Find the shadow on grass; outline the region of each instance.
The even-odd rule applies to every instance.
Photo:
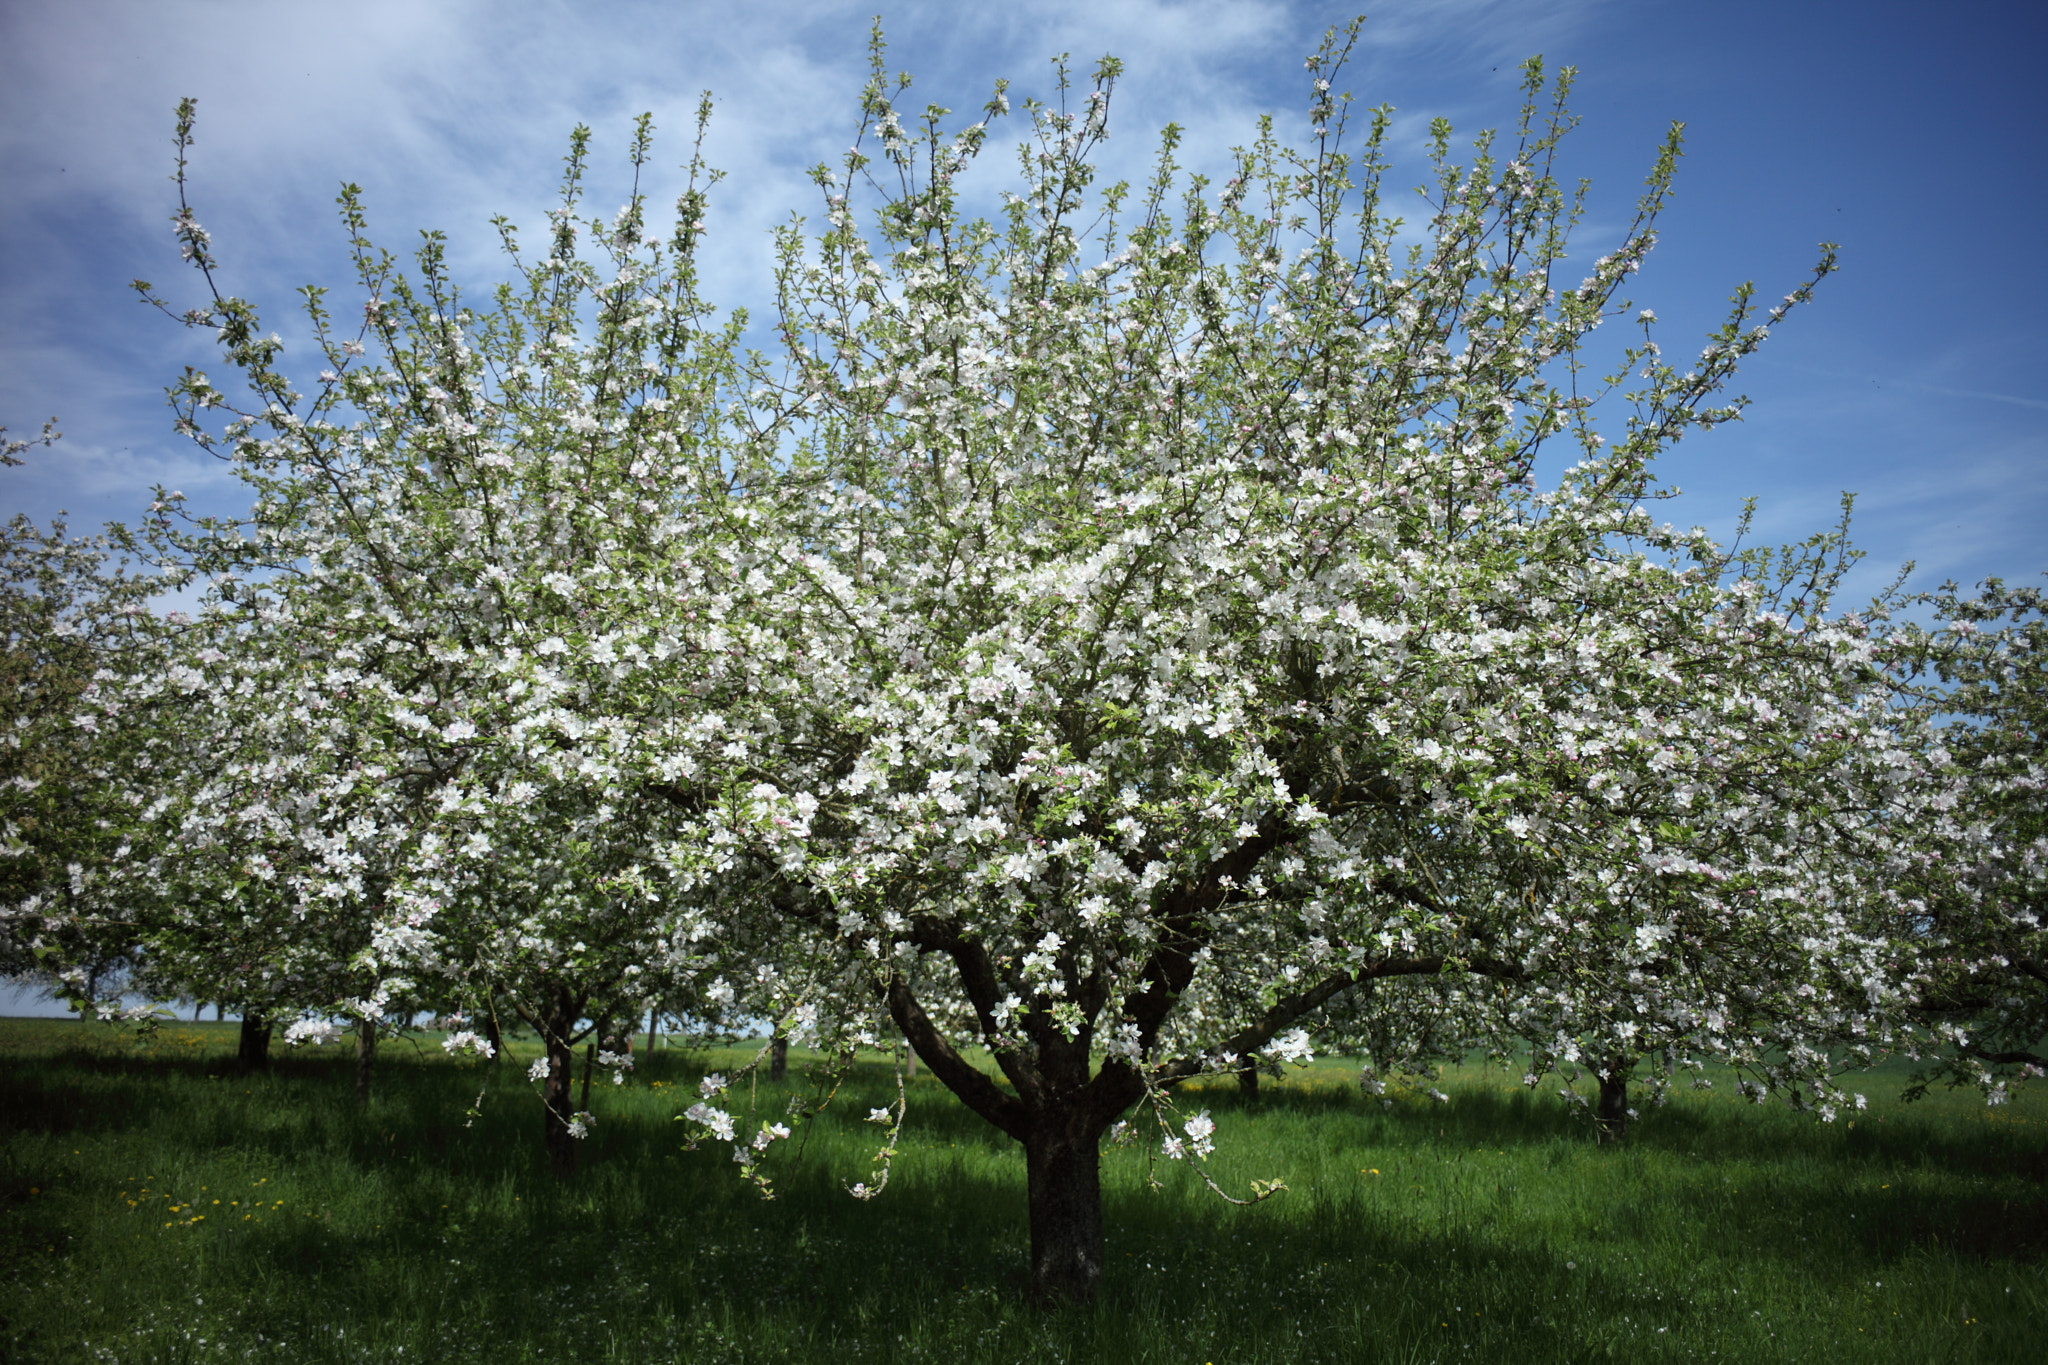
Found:
[[[599,1123],[574,1182],[553,1181],[541,1160],[539,1111],[519,1066],[465,1067],[411,1060],[381,1068],[372,1104],[354,1105],[346,1056],[281,1056],[268,1074],[241,1076],[227,1059],[84,1056],[0,1072],[0,1138],[104,1135],[172,1168],[277,1171],[300,1188],[287,1214],[136,1235],[132,1282],[94,1289],[113,1319],[146,1323],[189,1288],[184,1278],[202,1257],[209,1288],[236,1305],[232,1333],[308,1361],[410,1358],[503,1362],[542,1353],[590,1359],[812,1360],[833,1352],[882,1359],[1212,1359],[1254,1360],[1577,1359],[1647,1348],[1632,1332],[1674,1331],[1741,1346],[1725,1305],[1634,1269],[1621,1249],[1654,1240],[1660,1223],[1687,1227],[1724,1258],[1796,1280],[1815,1259],[1874,1265],[1930,1244],[1963,1256],[2023,1260],[2047,1250],[2041,1217],[1951,1190],[1904,1198],[1877,1187],[1888,1164],[1968,1170],[2026,1146],[2013,1137],[1991,1154],[1931,1130],[1840,1133],[1789,1116],[1760,1143],[1753,1109],[1652,1111],[1623,1150],[1586,1156],[1590,1133],[1561,1107],[1525,1093],[1465,1089],[1450,1106],[1369,1105],[1338,1088],[1271,1087],[1255,1102],[1215,1087],[1186,1094],[1247,1142],[1382,1146],[1457,1160],[1494,1151],[1634,1182],[1608,1257],[1556,1249],[1543,1226],[1490,1217],[1479,1172],[1380,1204],[1366,1187],[1303,1187],[1259,1208],[1237,1209],[1201,1195],[1185,1167],[1166,1167],[1167,1191],[1144,1191],[1129,1152],[1108,1161],[1105,1202],[1109,1262],[1101,1302],[1086,1310],[1034,1315],[1022,1306],[1026,1230],[1021,1161],[1014,1146],[922,1078],[915,1088],[906,1152],[883,1199],[863,1204],[845,1193],[883,1137],[862,1115],[895,1094],[886,1065],[857,1067],[831,1111],[805,1129],[805,1159],[778,1165],[772,1202],[737,1181],[723,1150],[684,1151],[672,1114],[692,1100],[705,1058],[645,1057],[632,1090],[596,1092]],[[53,1276],[96,1234],[85,1203],[49,1214],[32,1205],[30,1173],[10,1157],[0,1169],[8,1282]],[[1752,1173],[1724,1195],[1693,1181],[1659,1189],[1637,1167],[1726,1160]],[[774,1118],[805,1085],[758,1086],[757,1109]],[[121,1358],[175,1357],[170,1339]],[[1472,1207],[1457,1211],[1458,1179],[1473,1184]]]

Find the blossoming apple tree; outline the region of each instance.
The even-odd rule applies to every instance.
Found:
[[[1747,287],[1698,359],[1682,367],[1661,355],[1646,312],[1607,373],[1586,352],[1648,250],[1679,147],[1664,145],[1635,223],[1575,284],[1559,279],[1577,203],[1554,178],[1565,92],[1531,63],[1521,125],[1458,164],[1438,123],[1421,240],[1408,248],[1382,188],[1391,123],[1380,110],[1356,152],[1343,144],[1349,107],[1329,86],[1345,46],[1335,37],[1311,60],[1313,144],[1291,151],[1265,126],[1222,185],[1179,172],[1171,129],[1149,187],[1094,184],[1115,64],[1053,106],[1033,105],[1020,185],[992,221],[961,206],[986,119],[948,136],[940,108],[907,121],[877,65],[862,142],[840,171],[820,170],[826,231],[783,237],[784,410],[793,436],[774,517],[745,529],[774,626],[745,694],[669,733],[662,780],[708,799],[693,847],[708,878],[744,848],[775,876],[762,908],[859,972],[939,1080],[1027,1153],[1033,1286],[1042,1298],[1087,1297],[1102,1271],[1099,1141],[1135,1105],[1160,1119],[1166,1156],[1201,1158],[1217,1138],[1211,1117],[1172,1114],[1171,1085],[1251,1056],[1305,1057],[1322,1009],[1388,979],[1497,983],[1558,1056],[1646,1047],[1737,1060],[1821,1105],[1835,1102],[1826,1043],[1884,1031],[1897,995],[1864,902],[1890,897],[1870,852],[1912,814],[1884,765],[1869,621],[1810,594],[1779,603],[1704,535],[1657,524],[1652,459],[1675,439],[1738,414],[1716,394],[1807,285],[1760,317]],[[1537,459],[1555,452],[1571,466],[1539,490]]]
[[[1643,312],[1607,367],[1588,354],[1651,245],[1679,146],[1665,144],[1634,223],[1574,284],[1562,274],[1579,202],[1555,178],[1567,83],[1531,64],[1521,122],[1459,162],[1437,123],[1418,233],[1383,192],[1392,122],[1383,109],[1351,146],[1351,105],[1331,89],[1350,38],[1334,35],[1310,61],[1312,144],[1292,150],[1264,125],[1221,184],[1180,170],[1170,129],[1148,186],[1096,184],[1115,63],[1030,114],[1017,185],[989,217],[970,213],[971,170],[1008,98],[953,134],[941,108],[906,119],[878,64],[847,164],[819,170],[824,232],[780,236],[780,362],[742,351],[743,317],[715,327],[695,285],[708,178],[698,161],[668,239],[649,237],[638,190],[616,217],[579,218],[582,131],[543,255],[519,263],[487,307],[465,304],[431,235],[411,281],[371,245],[353,189],[341,200],[368,301],[346,329],[310,289],[306,309],[327,366],[308,395],[290,386],[250,304],[216,292],[188,320],[216,331],[251,400],[190,372],[174,391],[182,423],[256,490],[249,519],[161,532],[158,553],[212,583],[206,611],[262,641],[192,673],[243,754],[156,813],[188,849],[229,849],[252,820],[273,850],[243,860],[289,912],[359,926],[340,968],[362,974],[345,1007],[365,1018],[429,990],[512,1001],[544,1037],[545,1133],[559,1168],[570,1161],[569,1042],[612,1010],[690,990],[854,1034],[879,1008],[963,1103],[1025,1148],[1035,1293],[1085,1299],[1102,1275],[1101,1139],[1136,1109],[1169,1157],[1201,1161],[1221,1137],[1211,1116],[1176,1112],[1175,1084],[1255,1058],[1289,1060],[1380,982],[1388,1003],[1451,989],[1564,1060],[1650,1051],[1746,1062],[1761,1083],[1834,1104],[1829,1044],[1883,1034],[1895,1005],[1887,844],[1950,779],[1921,775],[1873,693],[1872,619],[1770,591],[1702,533],[1658,524],[1653,459],[1674,440],[1737,415],[1720,390],[1808,286],[1761,314],[1747,287],[1697,360],[1667,361]],[[707,1095],[691,1115],[753,1168],[781,1127],[743,1135]],[[186,210],[178,232],[210,284],[211,242]]]

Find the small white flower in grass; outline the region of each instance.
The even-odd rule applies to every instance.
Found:
[[[529,1081],[536,1081],[545,1080],[551,1072],[551,1065],[549,1059],[544,1056],[539,1058],[529,1067],[528,1074]]]

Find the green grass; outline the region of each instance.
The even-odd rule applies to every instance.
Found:
[[[1837,1125],[1691,1094],[1647,1114],[1623,1150],[1602,1150],[1562,1107],[1478,1066],[1451,1077],[1452,1104],[1362,1102],[1342,1063],[1319,1064],[1247,1105],[1226,1085],[1188,1097],[1218,1117],[1220,1148],[1209,1170],[1227,1189],[1278,1176],[1290,1189],[1253,1209],[1222,1204],[1173,1162],[1149,1190],[1138,1150],[1105,1155],[1109,1272],[1097,1306],[1047,1315],[1025,1308],[1022,1153],[921,1078],[890,1189],[872,1204],[847,1197],[884,1133],[861,1119],[894,1093],[882,1062],[857,1073],[826,1116],[777,1153],[772,1203],[739,1182],[723,1150],[682,1151],[673,1115],[693,1100],[695,1076],[738,1055],[659,1052],[623,1090],[600,1085],[583,1175],[564,1187],[545,1174],[523,1055],[494,1070],[388,1044],[368,1111],[355,1108],[344,1054],[281,1050],[272,1073],[245,1078],[232,1065],[234,1025],[174,1025],[147,1046],[74,1021],[0,1021],[0,1359],[10,1362],[725,1361],[1465,1361],[1700,1360],[2036,1361],[2048,1342],[2048,1130],[2032,1093],[1999,1111],[1964,1093],[1902,1105],[1903,1068],[1859,1079],[1871,1109]],[[781,1092],[761,1083],[762,1110],[780,1110]]]

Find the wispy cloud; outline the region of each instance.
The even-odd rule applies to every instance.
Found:
[[[57,412],[68,431],[62,450],[0,479],[0,498],[42,512],[68,504],[82,521],[135,513],[152,481],[231,500],[225,473],[169,433],[160,387],[186,364],[216,365],[210,340],[142,311],[125,287],[138,274],[183,300],[196,288],[170,242],[170,117],[180,95],[201,100],[193,192],[226,262],[226,286],[255,300],[286,338],[288,366],[305,355],[290,312],[296,285],[328,283],[347,307],[348,260],[331,201],[344,179],[362,185],[377,241],[403,251],[419,228],[445,229],[458,277],[482,285],[504,273],[488,219],[502,213],[532,232],[541,226],[572,126],[593,128],[589,207],[608,212],[627,194],[626,144],[634,115],[650,110],[658,126],[653,198],[674,196],[700,90],[718,98],[706,155],[730,174],[714,195],[704,288],[717,303],[761,308],[770,301],[771,229],[818,206],[805,168],[838,160],[854,133],[874,0],[803,0],[743,6],[697,0],[356,0],[348,5],[257,5],[220,0],[69,0],[0,6],[0,275],[0,421],[20,431]],[[1992,346],[1968,323],[1944,316],[1835,336],[1827,349],[1807,319],[1758,359],[1759,409],[1744,426],[1681,446],[1671,461],[1675,481],[1697,488],[1672,515],[1723,526],[1743,493],[1765,495],[1759,534],[1799,536],[1831,520],[1837,488],[1861,491],[1858,538],[1889,564],[1913,554],[1942,573],[2024,572],[2048,545],[2048,462],[2028,370],[2041,349],[2038,309],[2005,308],[2013,332]],[[1213,177],[1268,112],[1287,136],[1301,133],[1307,50],[1354,9],[1317,0],[1043,0],[1003,7],[917,0],[885,6],[890,68],[915,72],[914,107],[935,99],[969,118],[1001,75],[1016,97],[1052,95],[1050,59],[1065,51],[1081,76],[1105,52],[1124,58],[1103,175],[1143,182],[1166,122],[1184,128],[1183,164]],[[1773,68],[1737,69],[1657,37],[1662,8],[1596,0],[1392,0],[1374,4],[1346,82],[1364,104],[1395,103],[1393,188],[1416,184],[1428,120],[1441,114],[1465,137],[1513,118],[1517,62],[1542,51],[1553,68],[1593,51],[1661,72],[1719,110],[1776,90]],[[1615,124],[1613,205],[1594,202],[1581,241],[1610,239],[1650,149],[1639,136],[1682,114],[1658,80],[1610,82],[1566,153],[1568,177]],[[1723,241],[1748,228],[1738,215],[1799,188],[1812,169],[1789,157],[1743,209],[1707,195],[1683,200],[1685,241]],[[1726,295],[1727,279],[1686,265],[1683,244],[1652,261],[1659,311]],[[1723,155],[1767,168],[1787,129],[1720,124]],[[989,190],[1013,172],[1008,149],[1028,131],[1020,112],[998,126],[976,183]],[[1832,76],[1821,52],[1801,78],[1856,97],[1865,75]],[[1699,31],[1742,24],[1745,0],[1684,18]],[[1949,267],[1933,242],[1912,244],[1930,280]],[[1917,193],[1887,161],[1886,196]],[[1938,33],[1884,39],[1908,55]]]

